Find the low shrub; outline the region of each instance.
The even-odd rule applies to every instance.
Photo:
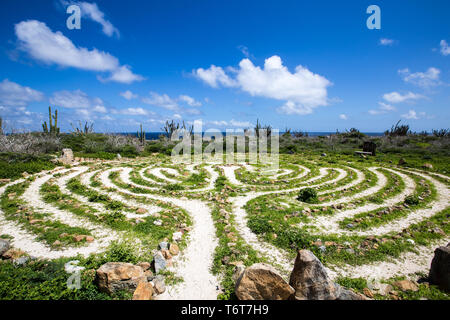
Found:
[[[317,203],[318,201],[318,197],[317,192],[315,189],[311,188],[307,188],[300,190],[297,200],[308,203]]]

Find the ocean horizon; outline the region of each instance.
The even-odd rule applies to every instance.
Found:
[[[157,140],[161,134],[166,136],[168,135],[164,132],[146,132],[145,134],[146,140]],[[309,136],[313,137],[320,136],[328,136],[334,134],[336,134],[336,132],[306,132]],[[382,132],[361,132],[364,134],[368,136],[382,136],[385,134]],[[121,132],[117,134],[128,135],[137,136],[137,132]],[[226,136],[226,132],[222,132],[223,135]],[[286,132],[280,132],[281,135]],[[204,134],[205,132],[201,133]]]

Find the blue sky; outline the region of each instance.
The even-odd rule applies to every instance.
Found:
[[[187,121],[202,120],[204,129],[246,128],[255,123],[257,119],[281,130],[288,128],[310,131],[341,131],[354,127],[366,132],[382,132],[400,119],[417,131],[449,127],[450,111],[450,2],[445,0],[423,1],[211,1],[136,1],[3,0],[0,5],[0,114],[11,129],[39,130],[50,104],[59,110],[62,130],[67,132],[76,121],[93,121],[96,131],[135,131],[141,122],[147,131],[160,131],[164,121],[170,119]],[[82,14],[80,30],[68,30],[66,8],[72,4],[79,5]],[[381,30],[369,30],[366,25],[368,5],[377,4],[381,10]]]

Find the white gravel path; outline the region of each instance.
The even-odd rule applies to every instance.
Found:
[[[435,248],[439,246],[445,246],[450,242],[450,237],[445,240],[442,240],[430,246],[419,246],[415,248],[417,252],[406,252],[396,259],[357,266],[347,266],[339,268],[337,266],[333,271],[329,271],[329,275],[334,279],[340,276],[355,278],[363,278],[369,281],[378,281],[402,275],[408,275],[420,272],[428,274],[434,254]]]
[[[185,249],[174,263],[174,269],[177,275],[183,277],[184,281],[178,285],[168,288],[166,292],[157,298],[159,299],[182,300],[203,300],[216,299],[219,292],[219,281],[211,272],[214,251],[218,243],[218,240],[215,234],[215,229],[210,209],[206,203],[198,200],[185,200],[146,194],[136,194],[124,189],[120,189],[109,180],[108,176],[111,171],[121,170],[120,178],[124,179],[127,174],[127,168],[117,168],[104,171],[100,176],[101,183],[106,187],[113,187],[125,193],[132,195],[145,197],[170,203],[186,210],[193,220],[193,228],[189,235],[189,240],[188,247]]]
[[[108,243],[108,239],[103,239],[103,242],[95,241],[82,247],[74,248],[67,248],[60,250],[54,250],[43,243],[37,240],[37,237],[31,234],[19,223],[11,220],[7,220],[4,215],[2,210],[0,208],[0,234],[7,234],[13,237],[11,241],[11,246],[29,254],[31,256],[39,258],[54,259],[65,257],[73,257],[79,254],[85,257],[93,253],[96,253],[102,250]],[[24,179],[19,179],[0,188],[0,196],[4,193],[7,187],[24,181]],[[48,172],[40,174],[47,177]],[[51,172],[56,172],[55,170]]]
[[[179,176],[179,172],[177,170],[170,168],[154,168],[149,170],[150,173],[158,178],[166,181],[170,183],[179,183],[180,181],[173,179],[172,179],[168,177],[164,174],[161,172],[165,172],[164,171],[170,174],[175,176]]]

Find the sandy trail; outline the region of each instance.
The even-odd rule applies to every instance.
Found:
[[[381,204],[370,203],[357,208],[348,210],[344,210],[336,212],[331,216],[319,216],[315,217],[313,221],[307,224],[312,224],[322,230],[322,232],[341,234],[353,233],[356,231],[341,229],[339,225],[339,221],[347,217],[350,218],[360,213],[375,210],[380,208],[392,206],[404,200],[405,197],[414,193],[415,187],[415,183],[413,179],[406,175],[402,173],[394,171],[390,169],[385,169],[391,171],[399,175],[405,182],[405,188],[402,192],[395,196],[391,198],[387,199]],[[383,183],[381,182],[379,180],[377,184]],[[299,224],[301,226],[305,224]]]
[[[53,250],[48,246],[38,240],[37,237],[29,233],[21,224],[14,221],[8,220],[5,217],[2,210],[0,208],[0,234],[6,234],[12,236],[11,245],[13,247],[19,249],[33,257],[49,259],[55,259],[63,257],[73,257],[79,254],[85,257],[102,249],[107,245],[108,239],[102,243],[95,241],[85,246],[76,248],[66,248],[59,250]],[[19,179],[0,188],[0,196],[4,193],[7,187],[24,182],[24,179]],[[45,177],[50,174],[47,172],[42,175]]]
[[[238,186],[243,184],[242,182],[236,179],[235,170],[239,169],[241,167],[237,166],[223,166],[219,168],[222,168],[224,172],[224,176],[226,177],[228,181],[234,185]]]
[[[268,243],[259,240],[257,236],[250,229],[247,225],[247,215],[244,206],[251,200],[264,195],[275,194],[300,190],[307,187],[305,186],[300,187],[288,190],[283,190],[255,192],[251,192],[242,197],[237,197],[232,199],[233,213],[236,219],[236,228],[245,241],[258,251],[280,270],[285,277],[292,270],[293,260],[288,258],[287,253],[280,249]],[[321,184],[313,185],[317,187],[327,184],[333,183],[342,179],[347,175],[346,171],[339,169],[339,175],[334,179],[320,183]],[[307,184],[318,180],[327,175],[329,168],[324,168],[320,170],[320,175],[312,178],[304,183]]]
[[[198,200],[186,200],[146,194],[139,194],[133,193],[125,189],[120,189],[108,179],[109,172],[120,170],[120,176],[122,180],[126,178],[128,172],[127,168],[115,168],[103,172],[100,176],[100,180],[105,187],[112,187],[130,195],[145,197],[170,203],[187,211],[193,220],[193,228],[189,235],[189,240],[188,247],[183,251],[174,264],[174,270],[176,274],[183,277],[184,282],[169,288],[157,299],[182,300],[201,300],[216,299],[219,293],[219,281],[211,272],[214,251],[218,243],[218,240],[215,234],[215,229],[211,214],[211,211],[207,204]]]
[[[91,177],[98,173],[100,170],[89,172],[85,172],[88,170],[83,170],[79,173],[80,177],[80,182],[86,187],[96,191],[102,194],[106,194],[113,200],[119,201],[130,207],[143,208],[148,212],[142,214],[138,214],[133,212],[125,211],[121,212],[128,218],[132,219],[139,218],[144,218],[153,215],[162,210],[159,207],[145,204],[139,203],[135,201],[124,198],[117,194],[111,193],[106,193],[98,188],[89,187]],[[58,178],[57,183],[60,188],[61,192],[69,194],[76,199],[82,203],[87,204],[101,213],[107,213],[111,211],[105,207],[105,204],[93,202],[89,202],[89,200],[87,197],[73,193],[67,189],[66,185],[69,180],[74,177],[63,177],[59,179]]]
[[[149,166],[140,170],[139,171],[139,176],[144,180],[150,183],[157,185],[163,185],[163,183],[156,181],[146,176],[144,173],[150,170]]]
[[[118,234],[112,230],[98,225],[93,224],[86,218],[77,216],[68,211],[58,209],[56,206],[46,203],[41,199],[40,190],[41,186],[54,176],[49,174],[41,177],[37,177],[29,186],[24,193],[21,198],[25,203],[32,207],[36,212],[49,213],[48,219],[58,221],[73,227],[81,227],[90,229],[95,239],[92,245],[97,245],[99,250],[101,246],[107,245],[113,240],[118,238]],[[69,180],[79,174],[78,170],[65,176],[65,179]],[[64,169],[61,173],[68,171]]]
[[[401,275],[407,275],[421,272],[428,274],[434,254],[435,248],[439,246],[445,246],[450,242],[450,237],[445,240],[442,240],[430,246],[425,247],[425,246],[416,247],[417,253],[413,252],[406,252],[396,259],[357,266],[333,267],[334,271],[329,271],[329,275],[334,279],[340,276],[355,278],[361,277],[369,281],[372,280],[377,281],[390,278]]]
[[[177,170],[170,168],[152,168],[154,169],[150,169],[150,173],[158,178],[166,181],[170,183],[174,183],[175,184],[180,182],[180,181],[173,179],[172,179],[168,177],[164,174],[161,172],[163,171],[175,176],[179,176],[179,172]]]
[[[387,185],[387,179],[381,172],[375,171],[379,168],[368,168],[375,174],[377,178],[377,182],[374,186],[352,195],[336,199],[332,201],[320,203],[316,206],[329,206],[338,204],[343,203],[347,203],[357,199],[363,198],[373,194],[379,191]],[[357,170],[357,179],[349,184],[336,188],[331,191],[333,193],[346,189],[348,189],[354,186],[359,184],[364,181],[365,177],[363,173]],[[319,195],[326,194],[330,193],[330,189],[319,193]]]

